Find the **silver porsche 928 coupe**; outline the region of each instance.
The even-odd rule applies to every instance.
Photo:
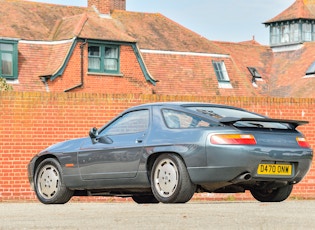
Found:
[[[68,202],[72,196],[107,196],[130,197],[137,203],[184,203],[189,201],[195,193],[205,192],[214,193],[239,193],[248,190],[256,200],[263,202],[279,202],[288,198],[294,185],[300,182],[309,170],[312,162],[313,152],[305,138],[296,128],[309,122],[304,121],[273,119],[235,107],[214,104],[173,102],[145,104],[128,109],[99,129],[92,128],[88,137],[71,140],[55,144],[42,151],[32,158],[28,166],[28,175],[31,186],[35,191],[38,198],[43,204],[60,204]]]

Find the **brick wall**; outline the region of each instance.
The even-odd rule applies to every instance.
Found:
[[[305,134],[312,146],[315,146],[315,99],[308,99],[241,97],[210,97],[178,96],[138,95],[130,94],[114,95],[79,93],[67,93],[13,92],[0,92],[0,201],[32,201],[36,199],[34,194],[30,189],[27,177],[26,166],[33,155],[55,142],[87,135],[90,128],[95,126],[100,127],[118,113],[128,107],[139,104],[160,101],[194,101],[226,104],[240,107],[276,118],[309,120],[310,124],[300,127],[301,131]],[[315,170],[314,165],[310,172],[304,180],[294,188],[292,197],[309,199],[315,197]],[[247,199],[251,196],[247,194],[204,194],[196,196],[197,199],[238,199]]]

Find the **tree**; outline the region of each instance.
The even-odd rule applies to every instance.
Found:
[[[7,84],[6,79],[2,77],[0,77],[0,92],[3,91],[12,91],[13,89],[13,87],[11,85]]]

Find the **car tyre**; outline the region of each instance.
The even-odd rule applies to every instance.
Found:
[[[63,182],[61,166],[57,160],[52,158],[47,158],[40,163],[36,169],[34,178],[35,184],[35,191],[38,198],[42,203],[47,204],[63,204],[68,202],[71,198],[73,194],[73,191],[68,189]]]
[[[132,196],[132,198],[136,203],[141,204],[147,204],[151,203],[152,204],[159,203],[159,202],[155,197],[153,194],[151,195],[138,195]]]
[[[196,185],[191,182],[187,169],[181,158],[175,154],[161,154],[156,160],[153,165],[151,173],[151,183],[152,191],[154,195],[157,200],[163,203],[186,203],[191,199],[194,194],[196,189]]]
[[[286,185],[286,186],[275,189],[270,191],[266,190],[252,189],[250,191],[253,197],[257,200],[261,202],[280,202],[286,200],[290,195],[293,188],[293,185]]]

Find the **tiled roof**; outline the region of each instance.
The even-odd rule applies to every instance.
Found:
[[[123,24],[119,21],[114,18],[101,18],[94,12],[88,12],[86,21],[82,28],[81,32],[78,35],[78,37],[82,38],[102,40],[112,41],[135,42],[136,42],[136,39],[128,34],[125,30],[125,28]]]
[[[136,40],[126,34],[120,23],[113,19],[99,17],[95,11],[89,8],[40,3],[17,0],[0,0],[1,7],[0,10],[0,19],[1,23],[0,32],[0,37],[18,38],[24,40],[54,41],[72,39],[70,38],[79,37],[95,39],[133,42]]]
[[[16,0],[0,0],[0,19],[1,23],[0,32],[0,37],[7,37],[18,38],[26,40],[50,40],[51,33],[58,22],[63,18],[71,17],[75,15],[83,14],[86,10],[86,8],[82,7],[67,6],[50,4],[45,4],[26,1]]]
[[[65,40],[70,39],[79,35],[84,25],[88,19],[87,14],[85,13],[83,14],[75,15],[70,17],[66,17],[56,21],[55,26],[51,31],[49,38],[49,40]]]
[[[158,50],[189,52],[216,53],[222,54],[222,50],[207,39],[158,13],[141,13],[115,10],[111,16],[122,24],[123,24],[126,31],[129,35],[137,39],[138,44],[141,49]]]
[[[254,40],[247,41],[238,43],[228,42],[221,42],[219,41],[215,43],[218,45],[228,53],[230,54],[233,59],[241,77],[241,79],[245,79],[250,82],[253,79],[247,67],[254,67],[262,77],[262,81],[256,81],[257,88],[250,87],[246,87],[252,90],[255,90],[254,94],[264,93],[264,87],[268,82],[270,74],[271,67],[273,59],[273,55],[272,51],[269,46],[264,46],[260,44]]]
[[[298,19],[311,19],[315,20],[315,5],[314,1],[306,0],[296,0],[291,6],[275,17],[265,22],[265,24],[269,24],[273,22],[278,22],[291,20]]]
[[[304,78],[307,70],[310,66],[315,60],[314,54],[315,52],[315,42],[308,42],[303,44],[303,48],[294,51],[278,52],[274,53],[273,67],[271,71],[270,78],[268,86],[269,86],[267,93],[272,96],[283,97],[297,97],[301,98],[315,97],[315,92],[314,88],[315,82],[315,77],[313,76],[309,78]]]
[[[42,76],[49,76],[54,74],[61,66],[68,52],[72,45],[73,41],[69,40],[64,42],[58,43],[37,43],[34,47],[34,43],[24,42],[19,42],[19,48],[20,58],[23,58],[23,61],[19,61],[19,84],[14,85],[14,89],[18,91],[44,91],[46,90],[44,86],[39,77]]]
[[[158,81],[156,86],[154,88],[154,93],[159,94],[186,95],[228,96],[245,95],[257,96],[258,94],[257,90],[251,85],[251,79],[238,70],[237,66],[233,59],[229,57],[223,58],[216,58],[209,56],[192,56],[180,54],[144,53],[143,56],[146,63],[151,74],[156,77]],[[231,83],[233,88],[229,89],[220,88],[219,84],[212,65],[212,60],[221,61],[223,60],[227,68]]]

